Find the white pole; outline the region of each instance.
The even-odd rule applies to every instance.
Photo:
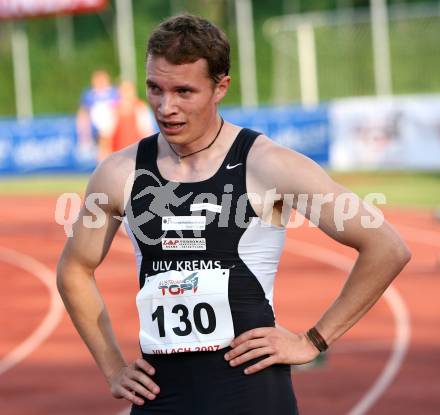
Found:
[[[137,77],[136,68],[135,40],[134,33],[132,4],[132,0],[116,0],[117,37],[119,61],[120,73],[121,79],[130,80],[136,84]]]
[[[301,101],[304,106],[315,106],[319,103],[316,58],[314,31],[311,23],[300,23],[297,28],[298,50],[299,71],[300,79]]]
[[[252,4],[252,0],[235,0],[236,23],[238,40],[239,65],[241,89],[241,100],[243,106],[258,106],[258,100],[256,66],[254,33]]]
[[[16,114],[18,118],[33,117],[31,80],[29,59],[28,40],[27,34],[22,23],[18,22],[12,24],[11,42],[12,46],[13,67],[15,88],[16,108]]]
[[[377,95],[392,95],[391,71],[388,22],[387,8],[385,0],[370,0],[372,32],[374,63],[375,82]]]

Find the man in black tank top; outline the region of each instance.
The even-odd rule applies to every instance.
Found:
[[[360,203],[358,211],[341,229],[336,210],[338,197],[348,195],[357,201],[356,197],[331,180],[319,166],[300,154],[277,145],[260,133],[224,122],[216,108],[229,89],[229,44],[224,34],[207,20],[183,14],[163,22],[150,37],[147,53],[147,73],[148,99],[161,132],[112,155],[98,166],[90,181],[87,194],[105,193],[105,203],[99,205],[105,225],[91,228],[87,216],[94,210],[85,205],[58,263],[58,285],[67,309],[77,329],[91,351],[115,398],[124,398],[132,403],[131,414],[264,415],[268,414],[289,415],[298,413],[291,381],[290,366],[310,362],[358,321],[376,301],[409,259],[410,253],[396,232],[383,220],[379,226],[364,226],[380,216],[373,208]],[[358,259],[342,291],[314,327],[303,333],[292,333],[276,325],[273,310],[273,283],[285,237],[286,211],[280,201],[300,195],[332,195],[322,206],[319,219],[310,203],[304,213],[330,237],[359,251]],[[140,290],[136,298],[140,322],[139,342],[142,356],[130,365],[126,363],[114,338],[104,303],[94,282],[94,272],[107,253],[121,219],[134,246]],[[290,208],[298,208],[295,197]]]

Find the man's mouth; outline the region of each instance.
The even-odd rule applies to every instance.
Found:
[[[186,124],[184,123],[171,123],[163,122],[162,120],[162,125],[167,129],[178,129],[184,126]]]

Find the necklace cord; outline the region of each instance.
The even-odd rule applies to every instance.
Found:
[[[219,129],[213,140],[205,147],[201,149],[185,155],[181,155],[175,151],[175,150],[170,143],[166,140],[170,148],[177,157],[178,157],[179,161],[182,159],[193,155],[208,149],[212,146],[219,136],[224,124],[224,120],[221,116],[221,124]]]

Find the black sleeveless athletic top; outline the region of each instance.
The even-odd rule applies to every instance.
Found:
[[[297,414],[296,403],[291,384],[290,367],[286,365],[274,365],[257,374],[246,376],[242,371],[253,362],[233,368],[223,359],[233,338],[252,328],[274,326],[275,322],[272,302],[274,278],[285,236],[284,229],[263,223],[250,205],[246,189],[246,161],[248,153],[259,133],[244,128],[238,134],[219,169],[211,178],[198,182],[179,183],[168,181],[161,176],[157,166],[157,134],[140,141],[136,161],[136,174],[129,202],[126,207],[124,223],[135,250],[140,289],[136,298],[140,322],[139,340],[143,357],[156,368],[155,382],[162,388],[155,401],[148,401],[142,406],[133,405],[132,414],[253,414]]]

